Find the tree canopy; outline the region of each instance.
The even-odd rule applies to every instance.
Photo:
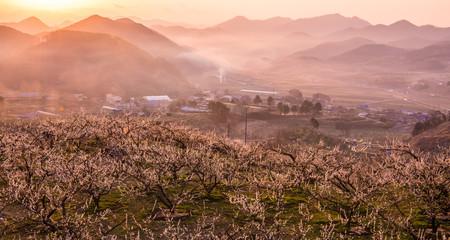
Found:
[[[225,122],[228,118],[230,110],[226,105],[220,102],[209,102],[208,104],[208,108],[212,113],[212,119],[218,122]]]
[[[256,95],[253,101],[253,103],[257,105],[257,106],[263,102],[259,95]]]

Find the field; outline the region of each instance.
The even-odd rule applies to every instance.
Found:
[[[282,131],[298,131],[305,130],[313,132],[316,134],[337,139],[341,142],[346,139],[355,139],[382,144],[389,142],[393,139],[402,140],[407,140],[410,136],[410,131],[405,132],[400,129],[385,126],[382,122],[369,120],[351,116],[336,116],[328,114],[320,114],[280,115],[275,112],[269,113],[250,113],[247,122],[247,140],[254,142],[265,142],[276,139]],[[160,120],[175,124],[187,125],[206,132],[213,132],[219,136],[227,136],[228,132],[228,123],[214,122],[207,113],[190,114],[176,113],[168,117],[161,117]],[[245,120],[244,116],[235,116],[230,118],[230,138],[243,141],[245,136]],[[336,122],[344,122],[351,125],[347,132],[336,128]],[[319,121],[320,125],[318,129],[314,128],[310,122],[311,117],[315,118]]]
[[[274,66],[272,71],[254,72],[247,73],[258,83],[260,88],[271,90],[277,90],[284,93],[292,89],[298,89],[302,92],[304,96],[311,96],[315,93],[323,93],[331,97],[334,105],[342,105],[350,107],[355,107],[359,104],[372,104],[380,107],[398,110],[405,110],[425,112],[432,110],[448,111],[450,107],[449,102],[450,93],[449,91],[450,87],[446,86],[448,77],[448,73],[437,74],[433,73],[409,72],[390,72],[386,73],[382,71],[357,67],[353,69],[349,67],[339,67],[331,65],[319,65],[319,67],[309,63],[291,63],[287,61]],[[417,91],[412,88],[415,82],[426,81],[430,86],[428,89]],[[413,100],[417,100],[419,102],[409,101],[398,95],[397,92],[404,93]],[[298,67],[291,69],[289,66],[293,64]]]

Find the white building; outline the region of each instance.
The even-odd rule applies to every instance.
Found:
[[[107,94],[106,97],[106,102],[111,105],[112,105],[116,106],[114,105],[118,104],[122,102],[122,98],[120,96],[116,96],[112,94]]]
[[[163,96],[144,96],[143,99],[145,100],[145,104],[150,106],[152,107],[156,107],[160,108],[164,107],[168,107],[171,102],[173,101],[170,97],[166,95],[161,95]]]

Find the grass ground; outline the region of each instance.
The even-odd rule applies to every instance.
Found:
[[[354,122],[355,120],[350,120],[329,115],[314,115],[315,118],[319,121],[320,125],[318,129],[313,128],[309,120],[313,115],[282,115],[274,114],[267,119],[253,118],[249,116],[247,126],[247,137],[248,141],[254,141],[264,142],[276,138],[279,133],[287,130],[293,131],[305,129],[316,132],[323,135],[341,139],[363,139],[363,140],[383,143],[395,139],[400,140],[409,138],[409,133],[402,132],[398,131],[394,128],[385,128],[381,123],[362,119],[356,120],[357,124],[347,132],[336,129],[336,121],[345,121]],[[227,136],[228,127],[226,123],[217,123],[212,121],[208,113],[187,114],[183,113],[176,113],[168,117],[162,117],[161,120],[178,124],[182,124],[194,127],[204,131],[210,131],[215,133],[220,136]],[[242,117],[235,117],[230,120],[231,133],[230,137],[234,139],[244,140],[245,136],[245,119]]]

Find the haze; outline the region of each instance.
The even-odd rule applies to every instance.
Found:
[[[42,114],[69,115],[85,111],[93,113],[122,111],[140,115],[167,114],[175,121],[188,122],[202,130],[223,132],[230,125],[229,135],[240,139],[243,129],[243,109],[251,106],[258,116],[251,117],[250,135],[253,140],[260,141],[275,138],[279,131],[291,128],[296,129],[310,126],[309,117],[314,116],[321,128],[315,130],[327,135],[331,133],[340,138],[384,138],[409,136],[417,122],[426,120],[435,110],[448,114],[450,107],[450,19],[443,10],[450,9],[449,1],[435,0],[427,4],[423,1],[333,1],[329,0],[309,1],[280,0],[274,1],[164,1],[48,0],[0,0],[0,118],[11,119],[34,117]],[[209,113],[211,105],[213,109],[229,109],[229,116]],[[349,133],[348,125],[357,131]],[[310,112],[314,103],[316,112]]]
[[[120,16],[135,16],[145,19],[157,18],[172,21],[201,24],[211,24],[223,21],[237,15],[241,15],[254,19],[262,19],[277,16],[295,18],[318,16],[333,13],[339,13],[346,16],[358,16],[374,24],[389,24],[401,19],[406,19],[418,25],[430,24],[443,27],[450,25],[450,16],[447,12],[450,7],[450,2],[446,0],[425,1],[421,0],[380,0],[376,1],[368,0],[318,0],[314,1],[306,0],[248,0],[244,1],[236,0],[223,1],[219,0],[212,0],[208,1],[196,0],[183,1],[179,0],[161,1],[150,0],[146,1],[139,0],[119,1],[95,0],[91,1],[81,0],[64,0],[60,1],[48,0],[0,0],[0,21],[20,20],[32,14],[51,24],[58,24],[70,18],[74,20],[94,14],[101,14],[109,17]]]

